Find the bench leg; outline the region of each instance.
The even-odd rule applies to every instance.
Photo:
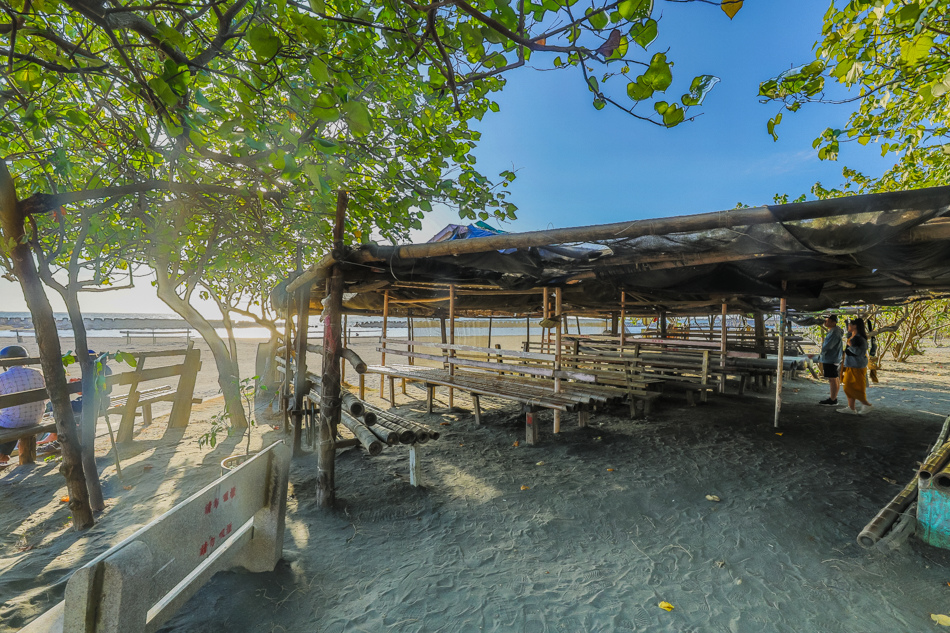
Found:
[[[433,405],[435,385],[426,384],[427,396],[427,413],[432,415],[433,411]]]
[[[413,443],[409,448],[409,465],[410,483],[413,487],[417,487],[421,485],[419,462],[419,457],[417,453],[417,446]]]
[[[151,425],[152,421],[152,411],[151,404],[146,404],[142,406],[143,411],[144,425],[146,426]]]
[[[740,378],[739,391],[739,395],[744,395],[746,387],[747,379],[747,375],[741,375]]]
[[[696,400],[694,392],[691,390],[686,390],[686,396],[687,404],[690,406],[696,406]]]
[[[389,377],[389,400],[391,408],[395,407],[395,400],[394,377]]]
[[[644,417],[648,416],[651,412],[652,408],[652,400],[647,399],[642,402],[642,409]]]
[[[532,411],[526,411],[526,444],[533,445],[538,443],[539,439],[539,429],[536,417],[536,413]]]
[[[632,419],[636,419],[638,414],[637,413],[637,399],[632,396],[628,396],[629,400],[629,404],[630,418]]]
[[[36,459],[36,435],[20,439],[17,446],[19,461],[19,465],[34,464]]]
[[[561,412],[556,410],[553,413],[553,431],[555,434],[560,432],[561,418]]]
[[[578,423],[579,427],[583,428],[589,426],[590,412],[588,409],[585,408],[578,411]]]
[[[707,402],[708,394],[707,390],[703,389],[700,393],[700,399],[699,397],[700,402]]]
[[[406,386],[407,381],[404,377],[401,381],[401,390],[403,395],[407,395]]]
[[[359,396],[361,400],[365,400],[365,375],[360,373],[359,378]]]
[[[472,394],[472,398],[474,405],[475,424],[481,425],[481,419],[480,400],[478,394]]]
[[[386,376],[380,373],[379,390],[379,395],[380,399],[385,399],[385,384]]]

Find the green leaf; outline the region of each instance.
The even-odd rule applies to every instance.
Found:
[[[668,127],[673,127],[682,122],[685,118],[685,111],[676,104],[671,104],[667,110],[663,114],[663,122]]]
[[[269,24],[259,24],[250,30],[247,35],[248,42],[254,52],[259,59],[267,60],[275,56],[281,47],[281,41],[275,30]]]
[[[604,11],[599,11],[595,13],[595,9],[589,8],[585,11],[585,15],[589,16],[588,21],[593,29],[598,30],[604,29],[608,23],[608,17]]]
[[[672,81],[671,64],[667,62],[665,53],[657,53],[653,57],[647,70],[642,76],[644,83],[648,85],[657,91],[663,92],[671,85]]]
[[[658,33],[658,26],[656,20],[649,19],[644,22],[639,22],[632,25],[629,32],[630,38],[645,50],[657,37]]]
[[[775,131],[775,127],[781,123],[782,117],[782,113],[780,112],[774,117],[769,120],[767,124],[767,129],[768,133],[773,137],[773,141],[777,141],[778,137]]]
[[[627,84],[627,93],[630,98],[635,101],[641,101],[650,98],[654,92],[653,88],[649,86],[643,81],[643,77],[639,77],[636,82],[631,82]]]
[[[642,19],[650,16],[653,8],[653,0],[622,0],[619,4],[617,8],[621,16],[627,20]]]
[[[934,45],[933,37],[929,35],[919,35],[911,40],[902,42],[900,46],[900,59],[909,65],[915,65],[929,55],[930,48]]]
[[[355,101],[350,101],[345,104],[342,109],[350,128],[355,135],[362,136],[368,134],[372,128],[372,122],[370,112],[366,105],[361,102]]]
[[[322,84],[330,81],[331,76],[325,63],[317,57],[313,57],[309,64],[309,69],[311,76],[317,84]]]
[[[595,99],[594,98],[593,104],[596,110],[601,110],[605,107],[606,103],[605,101],[599,98]]]

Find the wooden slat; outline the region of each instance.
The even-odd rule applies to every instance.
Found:
[[[2,409],[46,400],[49,398],[47,390],[43,388],[2,395],[0,395],[0,409]],[[67,392],[71,394],[79,393],[81,390],[81,382],[78,381],[67,384]]]
[[[556,355],[525,352],[514,350],[510,350],[460,345],[445,343],[411,341],[404,339],[392,339],[387,338],[379,340],[382,343],[391,344],[410,345],[416,347],[429,347],[453,351],[467,351],[482,354],[490,353],[494,355],[499,354],[512,357],[548,361],[554,361]],[[387,348],[385,352],[392,353],[391,349]]]
[[[0,443],[4,443],[9,442],[27,437],[46,433],[55,432],[56,426],[54,422],[49,424],[37,425],[26,427],[13,428],[13,429],[0,428]]]

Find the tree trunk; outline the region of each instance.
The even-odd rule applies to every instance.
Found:
[[[94,444],[99,410],[103,395],[97,392],[95,359],[89,356],[87,336],[76,291],[68,291],[64,297],[73,330],[77,356],[82,376],[82,407],[80,430],[83,469],[92,511],[102,511],[105,507],[95,456]]]
[[[157,289],[159,298],[200,334],[210,349],[218,372],[218,381],[222,391],[231,422],[235,429],[242,430],[247,428],[248,424],[240,389],[240,373],[237,359],[231,357],[228,346],[215,331],[211,324],[189,304],[178,295],[170,285],[167,275],[156,267],[158,284]]]
[[[20,284],[33,321],[42,367],[56,422],[57,433],[62,447],[62,459],[61,472],[66,480],[73,525],[76,530],[82,530],[94,526],[94,521],[89,501],[83,469],[77,431],[69,397],[65,372],[62,362],[62,354],[53,312],[36,269],[30,250],[25,240],[24,217],[18,209],[15,184],[4,162],[0,159],[0,226],[4,240],[11,245],[10,254],[15,274]]]

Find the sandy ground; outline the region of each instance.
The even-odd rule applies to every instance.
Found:
[[[512,404],[484,397],[485,423],[479,428],[467,412],[426,416],[420,388],[397,397],[399,412],[440,428],[443,438],[422,446],[424,488],[409,487],[407,448],[394,446],[373,459],[357,448],[339,452],[337,463],[338,509],[324,512],[314,505],[315,460],[306,456],[293,464],[284,560],[272,574],[229,572],[218,575],[163,627],[162,631],[341,631],[754,632],[921,631],[934,625],[929,614],[950,612],[950,553],[911,539],[894,552],[864,551],[854,543],[858,531],[912,476],[950,410],[948,350],[931,350],[902,367],[891,363],[869,395],[876,408],[868,417],[844,416],[815,403],[826,396],[826,385],[805,377],[787,384],[782,428],[773,430],[770,394],[714,395],[707,404],[690,409],[680,396],[662,400],[649,420],[630,421],[624,408],[595,415],[589,428],[579,429],[567,415],[562,434],[552,435],[547,413],[540,446],[524,446],[523,418]],[[221,400],[208,399],[185,432],[166,436],[162,418],[138,435],[133,448],[122,451],[124,480],[118,482],[107,441],[96,445],[109,504],[96,527],[81,536],[70,531],[60,477],[53,462],[0,474],[0,631],[14,631],[62,598],[67,573],[215,478],[221,458],[244,449],[234,437],[210,451],[196,445]],[[279,437],[264,423],[252,431],[252,449]],[[203,356],[205,367],[200,385],[214,390],[211,356]],[[245,344],[241,358],[253,359],[253,345]],[[468,397],[456,394],[456,406],[468,407]],[[657,607],[661,600],[675,605],[671,613]],[[372,343],[359,342],[368,361]]]

